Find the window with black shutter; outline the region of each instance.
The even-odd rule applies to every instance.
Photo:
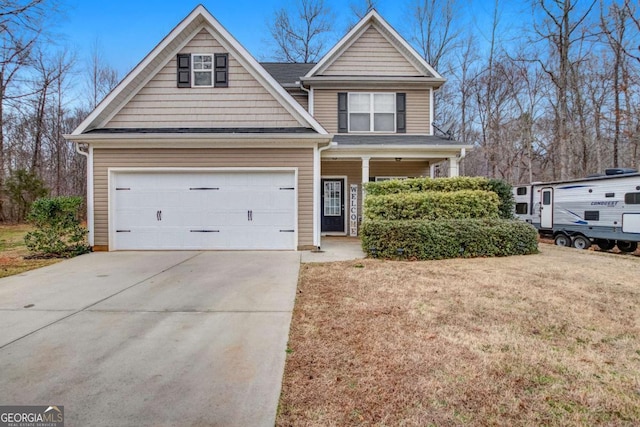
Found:
[[[228,54],[225,53],[221,54],[215,54],[215,87],[228,87]]]
[[[348,93],[338,93],[338,133],[348,133]]]
[[[177,87],[182,88],[191,87],[191,54],[177,54]]]
[[[406,93],[396,93],[396,133],[406,133]]]

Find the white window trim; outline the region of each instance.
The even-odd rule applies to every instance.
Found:
[[[215,66],[215,58],[213,53],[194,53],[191,57],[191,75],[192,83],[191,88],[207,88],[214,87],[214,80],[215,76],[214,72]],[[209,56],[211,59],[212,68],[209,70],[195,70],[195,56]],[[196,85],[195,72],[209,72],[211,76],[211,85]]]
[[[348,133],[397,133],[397,97],[395,92],[348,92],[347,105]],[[352,94],[362,95],[367,93],[370,97],[369,109],[370,119],[370,131],[351,131],[351,117],[350,100]],[[393,131],[375,131],[375,125],[374,96],[376,95],[393,95],[394,99],[393,116],[394,114],[393,125]],[[363,113],[354,113],[358,115]]]

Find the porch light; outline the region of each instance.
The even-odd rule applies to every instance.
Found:
[[[395,158],[396,163],[397,162],[399,162],[403,159],[399,157]]]

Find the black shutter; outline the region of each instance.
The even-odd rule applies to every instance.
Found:
[[[348,133],[348,93],[338,93],[338,133]]]
[[[190,65],[191,54],[177,54],[177,87],[182,88],[191,87],[191,70]]]
[[[214,83],[214,87],[228,87],[228,54],[224,53],[225,54],[214,54],[214,76],[215,74]]]
[[[406,93],[396,93],[396,122],[397,120],[396,127],[397,133],[406,133]]]

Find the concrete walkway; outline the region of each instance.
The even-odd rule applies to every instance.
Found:
[[[328,236],[321,239],[321,252],[315,252],[309,251],[301,253],[301,263],[326,262],[347,261],[365,258],[366,254],[362,251],[360,238],[351,237],[344,237]]]
[[[0,373],[0,403],[21,405],[63,405],[68,426],[273,426],[275,418],[285,361],[285,352],[296,289],[300,255],[292,252],[117,252],[89,254],[45,268],[0,280]]]

